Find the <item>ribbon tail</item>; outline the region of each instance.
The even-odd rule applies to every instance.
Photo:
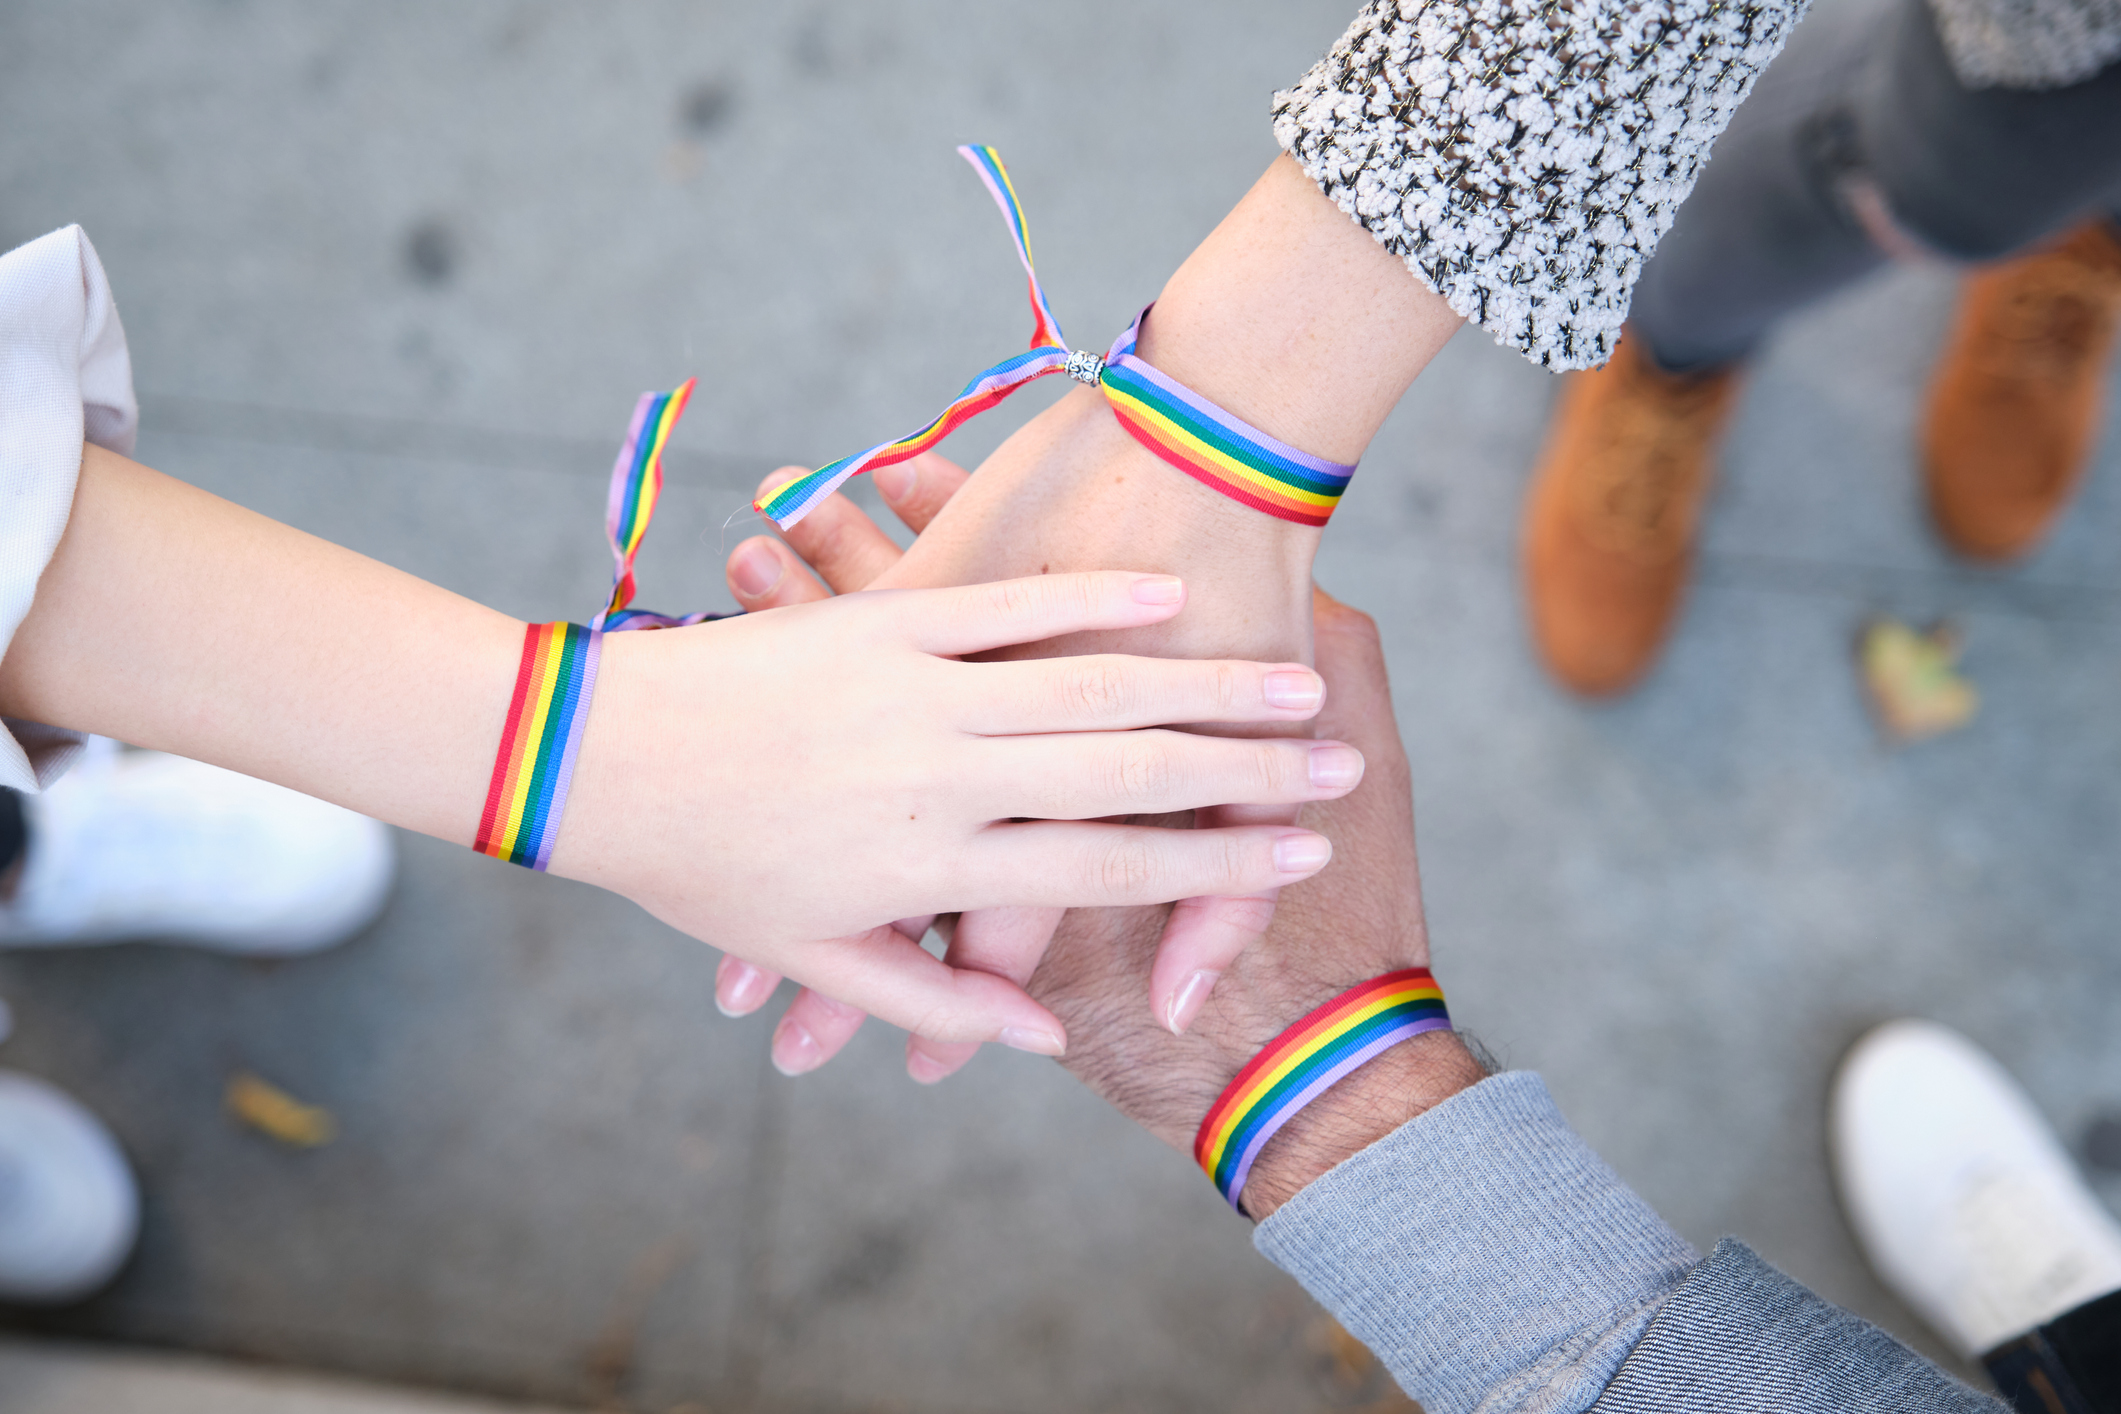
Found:
[[[683,615],[670,615],[648,610],[626,608],[608,613],[601,629],[604,633],[684,627],[733,616],[709,611],[701,611]]]
[[[1029,242],[1028,227],[1009,175],[996,150],[990,146],[961,145],[956,150],[974,169],[1002,212],[1028,280],[1029,296],[1036,322],[1030,348],[1065,347],[1065,339],[1036,273]]]
[[[855,474],[911,459],[932,448],[968,419],[1000,403],[1015,391],[1038,378],[1062,370],[1069,353],[1064,347],[1045,347],[1022,353],[979,374],[934,420],[912,435],[840,460],[787,483],[753,503],[754,509],[785,531],[794,525]]]
[[[689,379],[672,393],[643,393],[614,467],[607,505],[607,535],[615,560],[613,590],[605,608],[589,626],[599,630],[610,615],[626,608],[636,591],[633,565],[654,513],[664,478],[662,457],[665,447],[696,386],[696,379]]]

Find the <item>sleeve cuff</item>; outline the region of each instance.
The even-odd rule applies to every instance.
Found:
[[[1539,1410],[1543,1414],[1574,1414],[1595,1404],[1663,1303],[1684,1283],[1698,1256],[1568,1127],[1536,1073],[1514,1072],[1490,1078],[1438,1105],[1305,1188],[1257,1229],[1254,1242],[1263,1254],[1294,1276],[1355,1336],[1371,1348],[1429,1414]]]
[[[1463,316],[1549,369],[1588,368],[1606,361],[1618,337],[1636,278],[1694,183],[1711,145],[1805,9],[1807,0],[1593,0],[1571,5],[1510,5],[1501,0],[1370,0],[1329,54],[1274,102],[1274,135],[1316,184]]]
[[[132,450],[138,418],[126,343],[105,272],[84,231],[73,225],[0,255],[0,656],[30,610],[42,572],[56,550],[68,522],[85,440],[124,454]],[[0,744],[0,787],[37,791],[59,777],[79,751],[82,738],[76,733],[8,720]]]

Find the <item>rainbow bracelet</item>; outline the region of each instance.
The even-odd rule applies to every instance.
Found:
[[[696,383],[690,380],[672,392],[642,394],[614,469],[607,505],[606,533],[616,562],[612,594],[588,625],[565,622],[527,625],[518,672],[474,846],[480,852],[544,872],[549,865],[591,704],[604,633],[686,626],[721,617],[707,612],[675,617],[630,607],[635,591],[634,564],[663,486],[663,451]]]
[[[1196,1160],[1235,1210],[1243,1211],[1240,1202],[1251,1167],[1268,1140],[1307,1104],[1345,1076],[1396,1043],[1427,1031],[1452,1029],[1442,990],[1427,968],[1413,968],[1377,977],[1323,1004],[1277,1036],[1237,1074],[1204,1116],[1193,1147]]]
[[[1356,468],[1321,459],[1276,440],[1188,390],[1141,359],[1135,352],[1141,326],[1153,306],[1146,306],[1105,355],[1068,349],[1035,271],[1024,217],[1006,168],[992,147],[961,146],[956,150],[975,168],[1003,213],[1027,277],[1035,324],[1030,350],[982,372],[933,420],[908,436],[840,460],[781,486],[753,506],[785,531],[853,475],[914,458],[939,443],[958,426],[1038,378],[1062,371],[1086,385],[1101,387],[1120,424],[1156,456],[1205,485],[1265,513],[1306,525],[1323,526],[1336,506]]]

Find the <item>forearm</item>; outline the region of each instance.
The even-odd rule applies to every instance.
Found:
[[[1274,1159],[1264,1152],[1247,1189],[1247,1204],[1271,1209],[1254,1237],[1263,1253],[1301,1280],[1432,1414],[1533,1409],[1559,1414],[1604,1410],[1829,1411],[1869,1402],[1914,1410],[1993,1412],[2000,1409],[1867,1323],[1829,1304],[1728,1239],[1704,1262],[1568,1127],[1535,1074],[1506,1073],[1425,1104],[1421,1097],[1450,1085],[1455,1038],[1438,1033],[1428,1057],[1405,1053],[1394,1068],[1350,1076],[1336,1102]],[[1417,1116],[1381,1134],[1377,1128],[1408,1109]]]
[[[1285,442],[1336,462],[1355,464],[1400,397],[1463,320],[1319,189],[1292,160],[1283,155],[1169,279],[1144,327],[1140,351],[1146,361],[1202,396]]]
[[[520,651],[522,624],[408,575],[260,516],[99,448],[88,447],[65,536],[39,583],[35,603],[0,663],[0,713],[112,736],[272,780],[408,828],[469,844],[473,838]]]

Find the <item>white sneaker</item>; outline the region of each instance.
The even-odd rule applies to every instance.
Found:
[[[2066,1151],[2025,1093],[1993,1059],[1957,1032],[1935,1023],[1902,1019],[1872,1030],[1848,1054],[1835,1081],[1831,1119],[1832,1158],[1844,1208],[1874,1269],[1905,1302],[1971,1360],[2099,1296],[2121,1288],[2121,1227],[2086,1187]]]
[[[0,947],[85,945],[130,940],[176,941],[247,954],[298,954],[330,947],[374,920],[386,900],[395,868],[390,831],[373,820],[272,784],[181,758],[102,746],[47,792],[23,797],[29,837],[15,898],[0,908]]]
[[[138,1231],[139,1199],[132,1175],[114,1138],[95,1117],[60,1090],[28,1075],[0,1070],[0,1300],[31,1303],[61,1303],[85,1297],[108,1281],[130,1253]]]

